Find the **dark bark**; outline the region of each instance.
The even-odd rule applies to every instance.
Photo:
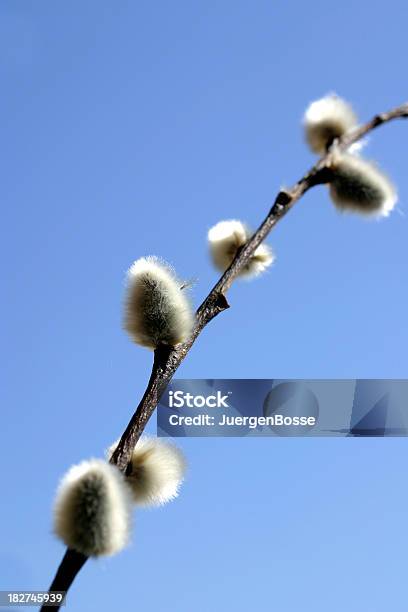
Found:
[[[87,560],[86,556],[74,550],[67,549],[52,583],[49,589],[49,592],[56,591],[68,591],[76,576]],[[51,612],[59,609],[60,606],[51,606],[44,604],[41,609],[41,611]]]
[[[268,214],[246,245],[242,248],[196,312],[196,322],[192,335],[187,342],[172,348],[163,346],[156,349],[152,371],[147,388],[118,445],[110,461],[118,466],[121,471],[125,472],[133,450],[147,423],[156,408],[160,398],[177,369],[206,325],[216,316],[229,307],[225,294],[231,286],[234,280],[259,245],[273,228],[308,190],[317,185],[330,182],[331,175],[330,166],[335,150],[344,150],[379,126],[395,119],[408,117],[408,102],[388,112],[377,115],[370,121],[333,143],[328,151],[293,187],[279,192]],[[63,558],[50,589],[67,591],[87,559],[84,555],[68,549]],[[41,611],[49,610],[48,606],[42,606]],[[59,608],[53,607],[54,612]]]

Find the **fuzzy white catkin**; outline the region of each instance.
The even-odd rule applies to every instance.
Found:
[[[345,153],[337,153],[330,168],[333,172],[333,178],[329,186],[330,196],[337,208],[341,210],[355,212],[369,216],[380,217],[388,216],[396,204],[397,198],[397,191],[389,179],[376,165],[357,156]]]
[[[186,469],[186,462],[183,454],[175,445],[153,437],[143,436],[137,443],[130,460],[131,470],[127,477],[127,481],[132,492],[134,504],[144,506],[160,506],[177,497]],[[117,445],[117,441],[108,449],[107,454],[109,459]]]
[[[119,469],[103,460],[92,459],[74,466],[68,471],[61,481],[56,497],[54,507],[54,530],[56,534],[67,546],[84,554],[92,557],[113,555],[123,549],[128,542],[131,528],[131,521],[132,499],[129,487]]]
[[[193,326],[194,317],[187,290],[181,288],[183,283],[178,279],[170,266],[156,257],[146,257],[135,261],[128,272],[127,281],[127,292],[125,308],[124,327],[134,341],[134,342],[154,350],[160,343],[172,346],[184,341],[189,337]]]
[[[330,94],[322,98],[311,103],[305,113],[303,121],[304,125],[306,139],[312,151],[319,154],[325,153],[328,147],[336,138],[340,137],[353,128],[357,126],[357,117],[351,105],[346,101],[334,94]]]
[[[214,264],[220,271],[224,272],[229,266],[235,257],[239,248],[245,245],[250,238],[252,234],[247,226],[240,221],[236,220],[229,220],[219,222],[208,231],[208,239],[211,256]],[[253,277],[258,275],[265,271],[274,261],[275,257],[271,249],[266,244],[262,243],[257,248],[252,256],[242,270],[239,275],[245,277]]]

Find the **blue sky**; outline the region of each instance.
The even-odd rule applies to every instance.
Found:
[[[125,270],[141,255],[156,254],[170,261],[184,278],[198,277],[193,298],[198,305],[217,278],[207,256],[206,231],[218,220],[237,217],[256,227],[280,186],[295,182],[315,160],[303,143],[300,120],[307,103],[333,89],[352,102],[362,119],[407,100],[404,67],[407,9],[404,0],[344,2],[199,2],[17,1],[3,0],[0,9],[0,60],[3,161],[0,186],[3,209],[1,266],[7,287],[1,304],[3,327],[2,405],[0,589],[46,589],[65,549],[51,534],[51,505],[57,481],[71,464],[101,453],[123,430],[143,391],[152,361],[148,351],[132,345],[120,328]],[[179,440],[191,467],[180,499],[163,509],[136,513],[133,547],[114,559],[86,564],[70,594],[69,608],[78,612],[111,609],[177,612],[262,609],[344,612],[406,610],[406,439],[194,439]],[[270,273],[252,283],[238,282],[228,295],[232,307],[208,326],[177,375],[183,378],[407,377],[406,273],[408,184],[406,171],[408,126],[400,122],[385,127],[371,136],[365,154],[378,160],[399,186],[399,210],[381,223],[336,213],[323,187],[309,193],[269,237],[278,259]]]

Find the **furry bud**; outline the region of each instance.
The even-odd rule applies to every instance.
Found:
[[[177,497],[179,489],[184,477],[186,465],[182,452],[174,445],[159,439],[143,436],[137,443],[132,455],[129,467],[126,473],[126,478],[132,492],[134,503],[143,506],[159,506]],[[107,452],[109,459],[117,445],[117,441]]]
[[[143,346],[154,349],[160,344],[165,344],[173,346],[188,339],[192,330],[194,319],[192,308],[186,291],[170,266],[155,257],[146,257],[135,261],[128,272],[128,283],[124,323],[124,327],[134,341]]]
[[[304,122],[305,133],[306,139],[312,151],[319,154],[324,154],[334,140],[342,136],[351,129],[357,126],[357,118],[350,104],[333,93],[310,104],[305,113],[303,122]]]
[[[396,204],[397,198],[396,190],[389,178],[378,169],[374,164],[354,155],[337,153],[331,166],[333,177],[329,185],[330,195],[335,205],[340,209],[378,217],[388,216]]]
[[[89,556],[113,555],[125,547],[128,541],[130,532],[132,503],[129,488],[118,468],[101,460],[93,459],[72,467],[63,478],[57,492],[54,509],[54,530],[57,536],[69,547]]]
[[[210,251],[214,265],[223,272],[229,267],[236,255],[239,249],[245,245],[251,237],[251,233],[247,226],[237,220],[220,221],[208,231],[208,238]],[[248,262],[240,272],[240,276],[252,277],[260,274],[266,270],[273,262],[275,257],[272,251],[266,244],[262,243],[257,248]]]

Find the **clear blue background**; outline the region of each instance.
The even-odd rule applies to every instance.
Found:
[[[143,391],[150,369],[151,353],[130,343],[120,327],[125,270],[135,258],[156,253],[170,261],[184,278],[198,277],[193,298],[198,305],[217,278],[207,255],[206,232],[218,219],[239,218],[257,226],[280,186],[295,182],[314,161],[303,142],[300,122],[305,106],[332,89],[350,100],[364,120],[407,99],[405,66],[407,7],[405,0],[324,2],[250,1],[195,2],[3,0],[0,9],[0,57],[2,144],[0,194],[2,205],[1,275],[3,280],[2,317],[1,521],[0,588],[40,589],[47,588],[65,549],[51,533],[51,505],[57,481],[71,464],[100,453],[123,430]],[[189,461],[189,475],[180,498],[166,508],[136,513],[133,546],[116,558],[87,563],[69,594],[69,609],[81,612],[100,610],[199,612],[265,610],[321,612],[406,611],[407,440],[403,439],[267,439],[193,439],[180,441]],[[400,191],[399,209],[381,223],[336,213],[323,187],[309,193],[269,237],[279,259],[270,273],[251,283],[236,283],[229,296],[232,307],[207,327],[179,372],[179,377],[407,377],[407,147],[408,125],[399,122],[373,133],[366,152],[391,173]]]

